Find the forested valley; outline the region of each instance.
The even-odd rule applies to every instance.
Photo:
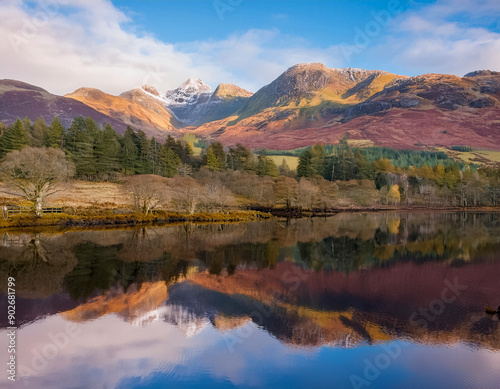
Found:
[[[299,157],[298,166],[290,168],[284,151],[281,163],[276,163],[276,152],[249,149],[239,144],[233,147],[225,147],[219,142],[209,142],[187,134],[181,140],[169,136],[163,143],[129,127],[122,136],[108,124],[101,128],[90,118],[76,117],[69,128],[64,128],[56,116],[48,126],[41,117],[33,123],[28,119],[18,120],[8,127],[1,125],[0,148],[2,179],[7,185],[14,183],[23,198],[39,205],[49,196],[48,188],[58,181],[76,180],[90,182],[111,182],[121,186],[124,194],[130,195],[130,205],[137,211],[147,214],[158,208],[188,213],[255,208],[278,208],[316,210],[348,208],[408,206],[431,207],[464,207],[497,206],[500,200],[500,170],[498,166],[470,164],[454,160],[441,151],[398,150],[374,147],[354,147],[349,144],[348,134],[336,145],[316,145],[293,152]],[[25,148],[57,151],[58,164],[52,171],[67,172],[64,176],[47,177],[46,190],[27,196],[22,186],[34,176],[20,154]],[[65,159],[69,165],[61,169],[61,158]],[[50,161],[46,156],[40,156],[40,161]]]

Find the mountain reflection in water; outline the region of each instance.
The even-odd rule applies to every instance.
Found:
[[[42,388],[95,387],[354,387],[353,374],[374,387],[471,387],[497,388],[500,376],[500,333],[498,315],[486,315],[485,307],[500,304],[500,213],[363,213],[339,215],[323,219],[274,220],[244,224],[206,225],[190,224],[136,229],[52,232],[7,232],[0,243],[0,286],[6,292],[8,276],[16,279],[18,334],[22,372],[31,385]],[[33,369],[33,356],[49,342],[46,335],[70,323],[74,323],[82,332],[40,371]],[[376,379],[366,379],[365,361],[376,357],[390,344],[407,346]],[[8,327],[6,315],[0,315],[1,329]],[[0,362],[8,361],[3,353]]]

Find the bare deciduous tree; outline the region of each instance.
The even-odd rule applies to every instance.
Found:
[[[276,197],[280,202],[285,203],[286,207],[289,208],[295,206],[297,201],[298,189],[298,184],[296,180],[289,177],[283,176],[276,181],[275,188]]]
[[[205,204],[207,211],[222,210],[228,206],[235,204],[234,193],[226,187],[220,184],[215,183],[204,186],[204,196],[203,200]]]
[[[339,189],[336,183],[325,179],[321,177],[317,177],[310,180],[318,189],[319,191],[317,194],[317,205],[326,209],[327,208],[333,207],[336,205],[336,201],[338,194]]]
[[[20,150],[13,151],[7,154],[0,166],[0,172],[6,184],[19,192],[7,192],[22,197],[33,204],[33,208],[37,216],[41,216],[43,203],[46,198],[59,191],[57,185],[65,181],[74,174],[75,170],[74,165],[68,161],[64,152],[59,149],[26,147]]]
[[[274,180],[270,177],[260,177],[254,173],[246,172],[240,172],[231,172],[224,175],[223,185],[229,189],[234,193],[246,197],[253,202],[267,206],[271,206],[275,205],[274,184]]]
[[[153,175],[139,175],[128,178],[122,189],[131,196],[135,209],[144,214],[147,215],[158,206],[166,202],[168,196],[167,194],[166,179],[162,177]]]
[[[297,203],[300,207],[309,209],[313,209],[316,204],[318,200],[319,191],[318,187],[308,180],[304,178],[301,178],[298,187],[297,199]]]
[[[176,207],[187,213],[192,214],[196,211],[198,204],[203,200],[203,188],[192,177],[181,177],[177,176],[169,180],[169,185]]]
[[[192,168],[190,165],[183,163],[181,163],[177,169],[177,172],[179,176],[184,177],[192,176],[193,170],[192,172]]]

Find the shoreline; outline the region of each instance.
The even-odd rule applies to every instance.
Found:
[[[333,216],[340,213],[365,213],[388,212],[467,212],[500,212],[500,206],[496,207],[467,207],[449,206],[445,207],[423,206],[405,206],[387,206],[365,207],[347,207],[343,208],[339,207],[324,209],[319,209],[305,210],[297,208],[284,208],[262,207],[252,207],[251,209],[256,211],[268,213],[276,217],[300,218],[307,217],[324,217]]]
[[[31,215],[15,215],[6,220],[0,217],[0,230],[18,229],[44,227],[64,229],[121,228],[144,226],[160,226],[187,223],[200,223],[204,224],[219,223],[236,223],[266,220],[273,218],[295,218],[328,217],[343,213],[409,212],[430,212],[434,213],[453,212],[500,212],[500,207],[439,207],[417,206],[383,206],[379,207],[353,207],[306,210],[295,208],[252,207],[247,210],[187,214],[161,211],[154,211],[151,215],[133,214],[115,214],[111,211],[105,211],[91,215],[48,214],[38,217]]]
[[[238,211],[216,212],[204,213],[186,214],[160,211],[156,211],[150,215],[134,214],[114,214],[111,212],[103,212],[99,214],[91,215],[45,214],[40,217],[32,215],[17,215],[10,217],[7,221],[0,217],[0,230],[6,230],[11,229],[44,227],[65,229],[70,228],[97,228],[116,227],[121,228],[141,226],[153,226],[170,225],[189,222],[202,223],[223,223],[246,222],[269,219],[273,216],[267,213],[250,210]]]

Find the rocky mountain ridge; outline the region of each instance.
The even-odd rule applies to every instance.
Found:
[[[146,85],[141,88],[153,96],[160,102],[170,111],[180,123],[180,127],[188,125],[199,125],[211,121],[221,119],[238,111],[245,100],[253,94],[233,84],[221,84],[214,90],[198,78],[189,78],[176,89],[167,91],[164,95],[160,94],[155,87]]]
[[[197,78],[189,79],[177,88],[163,94],[149,84],[114,97],[95,89],[83,88],[63,97],[54,95],[38,87],[12,80],[0,80],[0,120],[7,124],[26,115],[33,121],[39,116],[50,122],[53,116],[60,116],[66,127],[75,116],[91,116],[101,125],[109,121],[120,133],[129,125],[159,139],[163,139],[168,135],[181,136],[188,131],[208,140],[220,140],[226,145],[242,144],[254,148],[290,149],[317,143],[335,143],[348,132],[351,139],[365,141],[375,145],[399,148],[424,148],[438,146],[467,145],[480,148],[500,150],[500,73],[488,70],[478,70],[461,77],[443,74],[426,74],[413,77],[402,76],[379,70],[348,69],[330,69],[321,63],[294,65],[273,81],[253,94],[233,84],[221,84],[214,90]]]
[[[335,143],[348,132],[352,140],[368,141],[376,145],[399,148],[422,148],[436,146],[466,145],[491,149],[500,149],[500,72],[480,71],[470,73],[464,77],[438,74],[429,74],[413,77],[400,76],[381,71],[368,71],[357,69],[330,69],[320,64],[300,64],[289,69],[271,83],[257,91],[234,116],[188,129],[201,136],[216,138],[226,144],[242,143],[255,148],[272,146],[277,149],[289,149],[317,143]]]

